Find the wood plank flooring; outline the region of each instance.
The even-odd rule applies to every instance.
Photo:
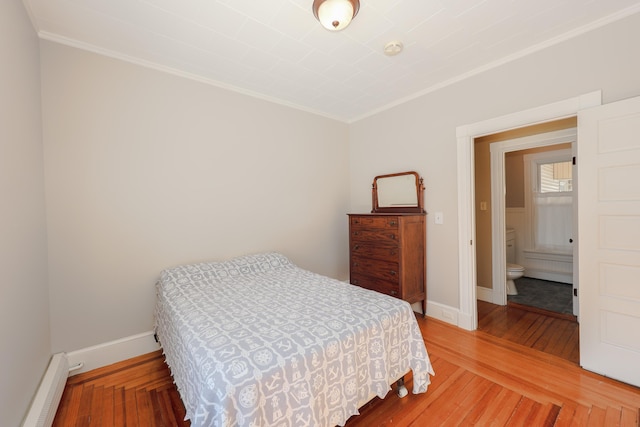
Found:
[[[360,410],[361,414],[350,419],[346,426],[465,426],[469,425],[520,426],[638,426],[640,417],[640,389],[582,370],[576,363],[538,349],[526,347],[516,342],[481,331],[469,332],[430,318],[417,317],[436,373],[427,393],[400,398],[392,391],[383,400],[375,399]],[[110,366],[69,378],[54,426],[114,425],[141,426],[189,426],[184,420],[184,408],[159,351]],[[408,374],[406,383],[410,392],[413,382]],[[505,331],[504,335],[515,336],[516,332]],[[544,318],[530,322],[545,324]],[[540,341],[529,338],[525,342]]]
[[[478,329],[491,335],[563,358],[579,365],[579,326],[574,316],[552,315],[539,315],[547,312],[542,311],[517,305],[501,306],[481,301],[478,301]]]
[[[53,425],[54,426],[190,426],[189,422],[184,420],[185,410],[161,351],[161,350],[84,373],[69,377]]]

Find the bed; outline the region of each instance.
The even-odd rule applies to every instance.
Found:
[[[426,393],[433,371],[421,333],[410,305],[404,301],[304,270],[278,252],[243,256],[225,261],[180,266],[162,271],[156,287],[155,329],[192,426],[342,426],[363,405],[376,396],[383,398],[396,380],[413,371],[413,393]]]

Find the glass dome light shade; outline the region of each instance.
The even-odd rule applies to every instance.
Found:
[[[359,7],[359,0],[315,0],[313,6],[314,13],[322,25],[327,29],[331,31],[339,31],[347,27],[353,18],[357,14]]]

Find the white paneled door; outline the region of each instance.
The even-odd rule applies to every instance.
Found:
[[[578,137],[577,158],[579,218],[578,246],[580,287],[580,362],[584,368],[640,387],[640,97],[580,111],[578,117]]]

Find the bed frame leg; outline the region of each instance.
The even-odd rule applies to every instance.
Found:
[[[408,393],[408,391],[404,383],[404,376],[397,380],[397,393],[400,398],[404,398]]]

